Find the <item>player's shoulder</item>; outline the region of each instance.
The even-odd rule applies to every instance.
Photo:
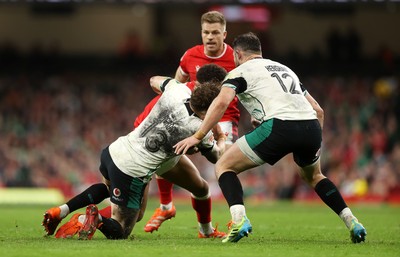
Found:
[[[191,90],[187,85],[186,83],[182,83],[175,79],[170,79],[166,85],[165,88],[164,92],[174,92],[172,91],[182,92],[186,94],[191,94]]]
[[[225,43],[226,47],[226,52],[232,53],[231,52],[233,53],[233,49],[229,44]]]
[[[176,87],[186,87],[186,83],[182,83],[179,81],[173,78],[169,78],[164,82],[166,86],[166,88],[169,87],[167,88]]]
[[[185,55],[198,56],[204,54],[204,45],[196,45],[192,47],[187,50]]]

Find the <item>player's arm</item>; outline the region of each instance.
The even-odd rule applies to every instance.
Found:
[[[318,121],[319,121],[321,128],[323,128],[324,118],[324,112],[322,108],[319,104],[312,96],[308,91],[303,85],[304,84],[300,83],[301,89],[308,102],[310,103],[312,107],[316,112]]]
[[[215,164],[221,156],[225,151],[226,145],[225,146],[226,137],[218,123],[212,130],[212,135],[211,140],[206,138],[204,138],[198,146],[198,148],[202,155],[206,157],[208,161]],[[212,144],[208,143],[208,141],[212,141]]]
[[[323,128],[324,118],[324,112],[322,108],[316,100],[307,92],[307,94],[305,96],[308,101],[309,101],[313,108],[316,112],[317,113],[317,117],[319,121],[321,128]]]
[[[154,76],[150,78],[150,85],[154,91],[158,94],[161,94],[164,90],[165,87],[171,79],[170,77],[162,76]]]
[[[180,82],[183,83],[187,82],[189,78],[189,76],[183,73],[180,67],[178,67],[175,74],[175,79]]]
[[[217,140],[211,148],[201,149],[200,150],[201,154],[210,162],[214,164],[216,163],[223,153],[225,149],[225,139],[223,140]]]
[[[222,87],[220,92],[211,104],[201,125],[198,131],[193,135],[179,142],[175,146],[175,154],[185,154],[188,149],[193,146],[198,144],[206,135],[218,122],[222,117],[226,110],[228,106],[234,98],[236,94],[235,90],[230,87]]]

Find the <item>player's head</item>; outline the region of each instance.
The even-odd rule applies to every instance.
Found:
[[[211,81],[219,83],[222,82],[225,77],[227,73],[225,69],[218,65],[214,64],[207,64],[205,65],[204,65],[197,71],[196,76],[196,80],[200,83],[209,82]]]
[[[259,39],[254,33],[250,32],[247,33],[243,34],[242,34],[236,37],[233,42],[232,46],[234,50],[234,54],[235,64],[238,66],[243,63],[244,58],[242,57],[246,57],[252,55],[261,55],[262,53],[261,47],[261,43]]]
[[[224,49],[224,41],[227,35],[226,28],[226,22],[225,18],[223,14],[217,11],[211,11],[204,13],[201,17],[201,30],[202,40],[205,50],[205,54],[209,56],[218,56],[222,54]]]
[[[219,93],[220,91],[219,83],[211,82],[206,82],[201,84],[197,82],[196,81],[196,85],[192,93],[190,101],[190,105],[193,111],[202,119],[204,119],[206,113],[213,100],[214,100]]]

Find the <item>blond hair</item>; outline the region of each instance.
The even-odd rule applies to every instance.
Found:
[[[206,23],[218,23],[222,25],[223,25],[225,31],[226,29],[226,22],[225,18],[223,14],[217,11],[211,11],[204,13],[201,17],[201,24]]]

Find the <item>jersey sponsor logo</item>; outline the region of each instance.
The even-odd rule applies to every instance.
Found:
[[[124,201],[121,197],[120,199],[121,194],[121,190],[118,188],[114,188],[113,191],[113,193],[111,197],[112,199],[118,202],[122,202]]]
[[[121,193],[120,189],[116,188],[114,188],[113,191],[113,195],[117,197],[118,197],[122,194]]]

